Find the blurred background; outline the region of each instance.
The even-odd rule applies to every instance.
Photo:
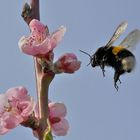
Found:
[[[132,30],[136,28],[140,29],[140,1],[138,0],[79,0],[40,0],[40,8],[41,20],[43,23],[48,25],[50,32],[56,30],[59,26],[64,25],[67,27],[67,31],[62,42],[59,45],[54,51],[55,55],[55,60],[66,52],[74,52],[82,62],[81,69],[73,74],[62,74],[58,75],[57,74],[50,87],[49,96],[50,100],[63,102],[67,105],[68,113],[67,118],[70,124],[70,130],[68,135],[64,137],[59,137],[53,138],[59,140],[118,140],[136,140],[140,139],[140,92],[140,54],[139,56],[140,48],[140,43],[134,51],[137,61],[136,69],[130,74],[126,74],[121,77],[122,84],[119,87],[119,91],[117,92],[113,85],[113,80],[114,70],[111,68],[106,68],[106,77],[102,77],[102,72],[99,67],[94,69],[90,66],[86,66],[89,62],[89,58],[78,50],[80,49],[86,51],[92,55],[97,49],[99,47],[106,44],[112,35],[117,26],[123,21],[128,21],[129,25],[126,31],[119,40],[115,42],[116,45]],[[36,93],[33,61],[32,57],[26,55],[21,53],[18,47],[18,41],[21,36],[30,34],[28,27],[20,15],[22,10],[23,4],[30,1],[28,0],[14,0],[16,1],[2,0],[0,6],[0,15],[1,19],[0,26],[0,66],[0,93],[4,93],[8,88],[22,85],[26,87],[31,95],[36,99]],[[16,140],[36,139],[32,134],[32,130],[19,126],[8,133],[0,137],[1,140],[9,140],[13,139]]]

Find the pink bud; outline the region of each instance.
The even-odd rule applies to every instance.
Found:
[[[75,54],[71,53],[67,53],[63,55],[55,62],[55,67],[57,72],[58,70],[58,73],[64,72],[65,73],[73,73],[79,69],[81,64],[80,60],[79,62]]]
[[[67,112],[66,107],[63,103],[56,103],[53,102],[49,103],[49,111],[50,109],[49,117],[52,128],[53,133],[58,136],[62,136],[66,135],[69,129],[69,125],[67,120],[65,118]]]
[[[49,108],[49,120],[52,130],[53,133],[58,136],[62,136],[66,135],[69,129],[69,125],[68,121],[65,119],[66,113],[67,115],[67,110],[65,104],[61,103],[49,102],[48,106]],[[35,117],[38,119],[39,118],[38,105],[37,103],[34,113],[35,113]],[[37,138],[37,134],[36,131],[33,131],[33,133]]]
[[[55,135],[59,136],[63,136],[67,135],[69,128],[69,124],[67,120],[63,118],[62,117],[61,121],[52,125],[52,130]]]

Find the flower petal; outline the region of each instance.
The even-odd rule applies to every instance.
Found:
[[[55,135],[60,136],[65,136],[67,133],[69,129],[69,124],[67,120],[66,119],[62,119],[59,123],[56,123],[52,125],[52,130]]]
[[[50,40],[47,36],[42,42],[39,43],[35,42],[33,38],[31,37],[26,38],[28,37],[22,37],[19,41],[19,42],[18,44],[21,51],[26,54],[34,56],[42,54],[45,54],[54,49],[53,48],[53,46],[52,48]]]
[[[54,49],[52,48],[51,43],[49,37],[48,39],[47,37],[44,41],[39,44],[38,44],[33,47],[34,53],[35,51],[34,55],[45,54]]]
[[[17,87],[11,88],[7,90],[6,95],[8,99],[8,100],[12,101],[13,100],[22,100],[26,98],[24,97],[26,97],[28,92],[26,88],[21,86]]]
[[[37,31],[35,30],[42,32],[46,31],[46,29],[45,25],[40,22],[39,20],[35,19],[31,20],[31,22],[29,24],[29,26],[31,30],[31,32],[33,31]]]
[[[5,122],[4,121],[0,119],[0,135],[2,135],[8,132],[10,130],[4,127],[5,126]]]
[[[6,95],[4,94],[0,94],[0,118],[1,116],[5,110],[5,106],[6,108],[9,104],[8,103],[8,99]]]
[[[24,101],[20,103],[19,103],[18,107],[21,111],[22,109],[21,115],[20,113],[21,116],[26,118],[27,117],[33,113],[35,107],[35,103],[33,99],[31,97],[30,101]]]
[[[49,109],[50,111],[49,115],[51,118],[55,117],[62,118],[60,117],[65,117],[67,113],[67,110],[65,104],[61,103],[56,103],[52,102],[50,103],[49,104]]]
[[[12,129],[16,127],[18,125],[23,121],[22,117],[16,113],[15,114],[11,112],[5,112],[1,119],[5,122],[5,123],[4,127],[8,129]]]
[[[34,46],[33,45],[34,39],[31,37],[27,37],[23,36],[23,38],[22,36],[18,43],[18,45],[21,51],[26,54],[30,55],[34,55],[33,56],[37,54],[35,50],[34,51]]]
[[[51,40],[51,44],[52,48],[55,48],[57,45],[62,39],[66,31],[66,27],[62,26],[56,31],[54,32],[50,35]]]

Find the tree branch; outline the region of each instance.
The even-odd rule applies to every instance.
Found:
[[[40,20],[39,7],[39,0],[31,0],[31,5],[30,3],[31,6],[32,12],[32,16],[35,20],[36,19]]]
[[[30,21],[33,19],[35,19],[40,20],[39,7],[39,0],[31,0],[31,4],[30,5],[27,3],[24,4],[22,12],[22,16],[27,24],[29,25]]]
[[[39,140],[43,140],[43,136],[48,126],[47,124],[48,114],[48,93],[49,85],[52,80],[54,77],[54,75],[51,75],[43,72],[42,69],[41,65],[37,62],[38,58],[34,57],[34,63],[35,71],[36,83],[38,99],[39,104],[40,122],[38,130]],[[27,24],[29,25],[29,24],[32,19],[35,19],[40,20],[39,7],[39,0],[31,0],[31,1],[30,5],[26,3],[25,4],[23,8],[22,15],[22,16]]]

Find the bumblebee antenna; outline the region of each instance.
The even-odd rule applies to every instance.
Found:
[[[87,55],[91,58],[92,58],[90,54],[84,51],[80,50],[79,51]]]
[[[91,62],[86,65],[88,66],[92,63]]]
[[[89,53],[88,53],[84,51],[80,50],[79,51],[89,56],[91,61],[92,57]],[[86,65],[88,66],[92,63],[91,62]]]

